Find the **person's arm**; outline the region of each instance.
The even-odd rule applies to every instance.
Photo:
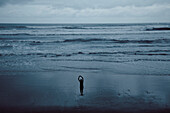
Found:
[[[81,77],[82,80],[84,80],[82,76],[80,75],[78,78],[79,82]]]
[[[80,82],[80,77],[82,76],[79,76],[78,79]]]

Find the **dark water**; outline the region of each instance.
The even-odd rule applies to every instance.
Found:
[[[170,23],[155,23],[153,24],[0,24],[0,69],[1,73],[6,72],[15,71],[13,72],[21,71],[25,72],[26,71],[65,71],[84,72],[107,73],[139,74],[146,75],[144,74],[161,75],[170,75],[170,33],[169,29],[165,29],[170,27]],[[164,28],[162,29],[154,29],[156,28]]]

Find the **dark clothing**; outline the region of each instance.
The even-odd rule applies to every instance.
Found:
[[[84,86],[83,85],[83,80],[79,80],[80,84],[80,90],[83,90]]]

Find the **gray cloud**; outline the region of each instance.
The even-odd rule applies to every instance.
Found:
[[[31,2],[32,5],[46,5],[53,6],[55,8],[65,8],[67,7],[76,9],[93,8],[111,8],[119,6],[123,7],[128,6],[135,6],[139,7],[144,6],[150,6],[154,4],[170,4],[170,0],[49,0],[51,1],[45,0],[0,0],[0,6],[2,6],[8,4],[28,4],[26,3]]]
[[[55,8],[64,8],[66,7],[78,9],[93,8],[111,8],[119,6],[123,7],[128,6],[135,6],[139,7],[146,6],[150,6],[154,4],[170,4],[170,0],[50,0],[50,2],[46,0],[35,0],[34,4],[35,3],[38,4],[47,5],[51,5]]]
[[[9,4],[25,4],[34,0],[0,0],[0,6],[3,6]]]
[[[88,22],[122,22],[127,22],[125,23],[132,22],[170,22],[169,17],[170,19],[170,12],[169,14],[170,6],[170,0],[49,0],[51,1],[45,0],[0,0],[0,5],[5,7],[0,7],[0,22],[42,22],[49,23],[47,22],[52,22],[56,23],[60,22],[64,23],[65,22],[81,22],[79,23]],[[12,5],[7,5],[7,4],[11,4]]]

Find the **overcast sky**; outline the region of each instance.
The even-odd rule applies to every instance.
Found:
[[[122,23],[153,22],[170,22],[170,0],[0,0],[0,23],[6,22],[25,23]]]

